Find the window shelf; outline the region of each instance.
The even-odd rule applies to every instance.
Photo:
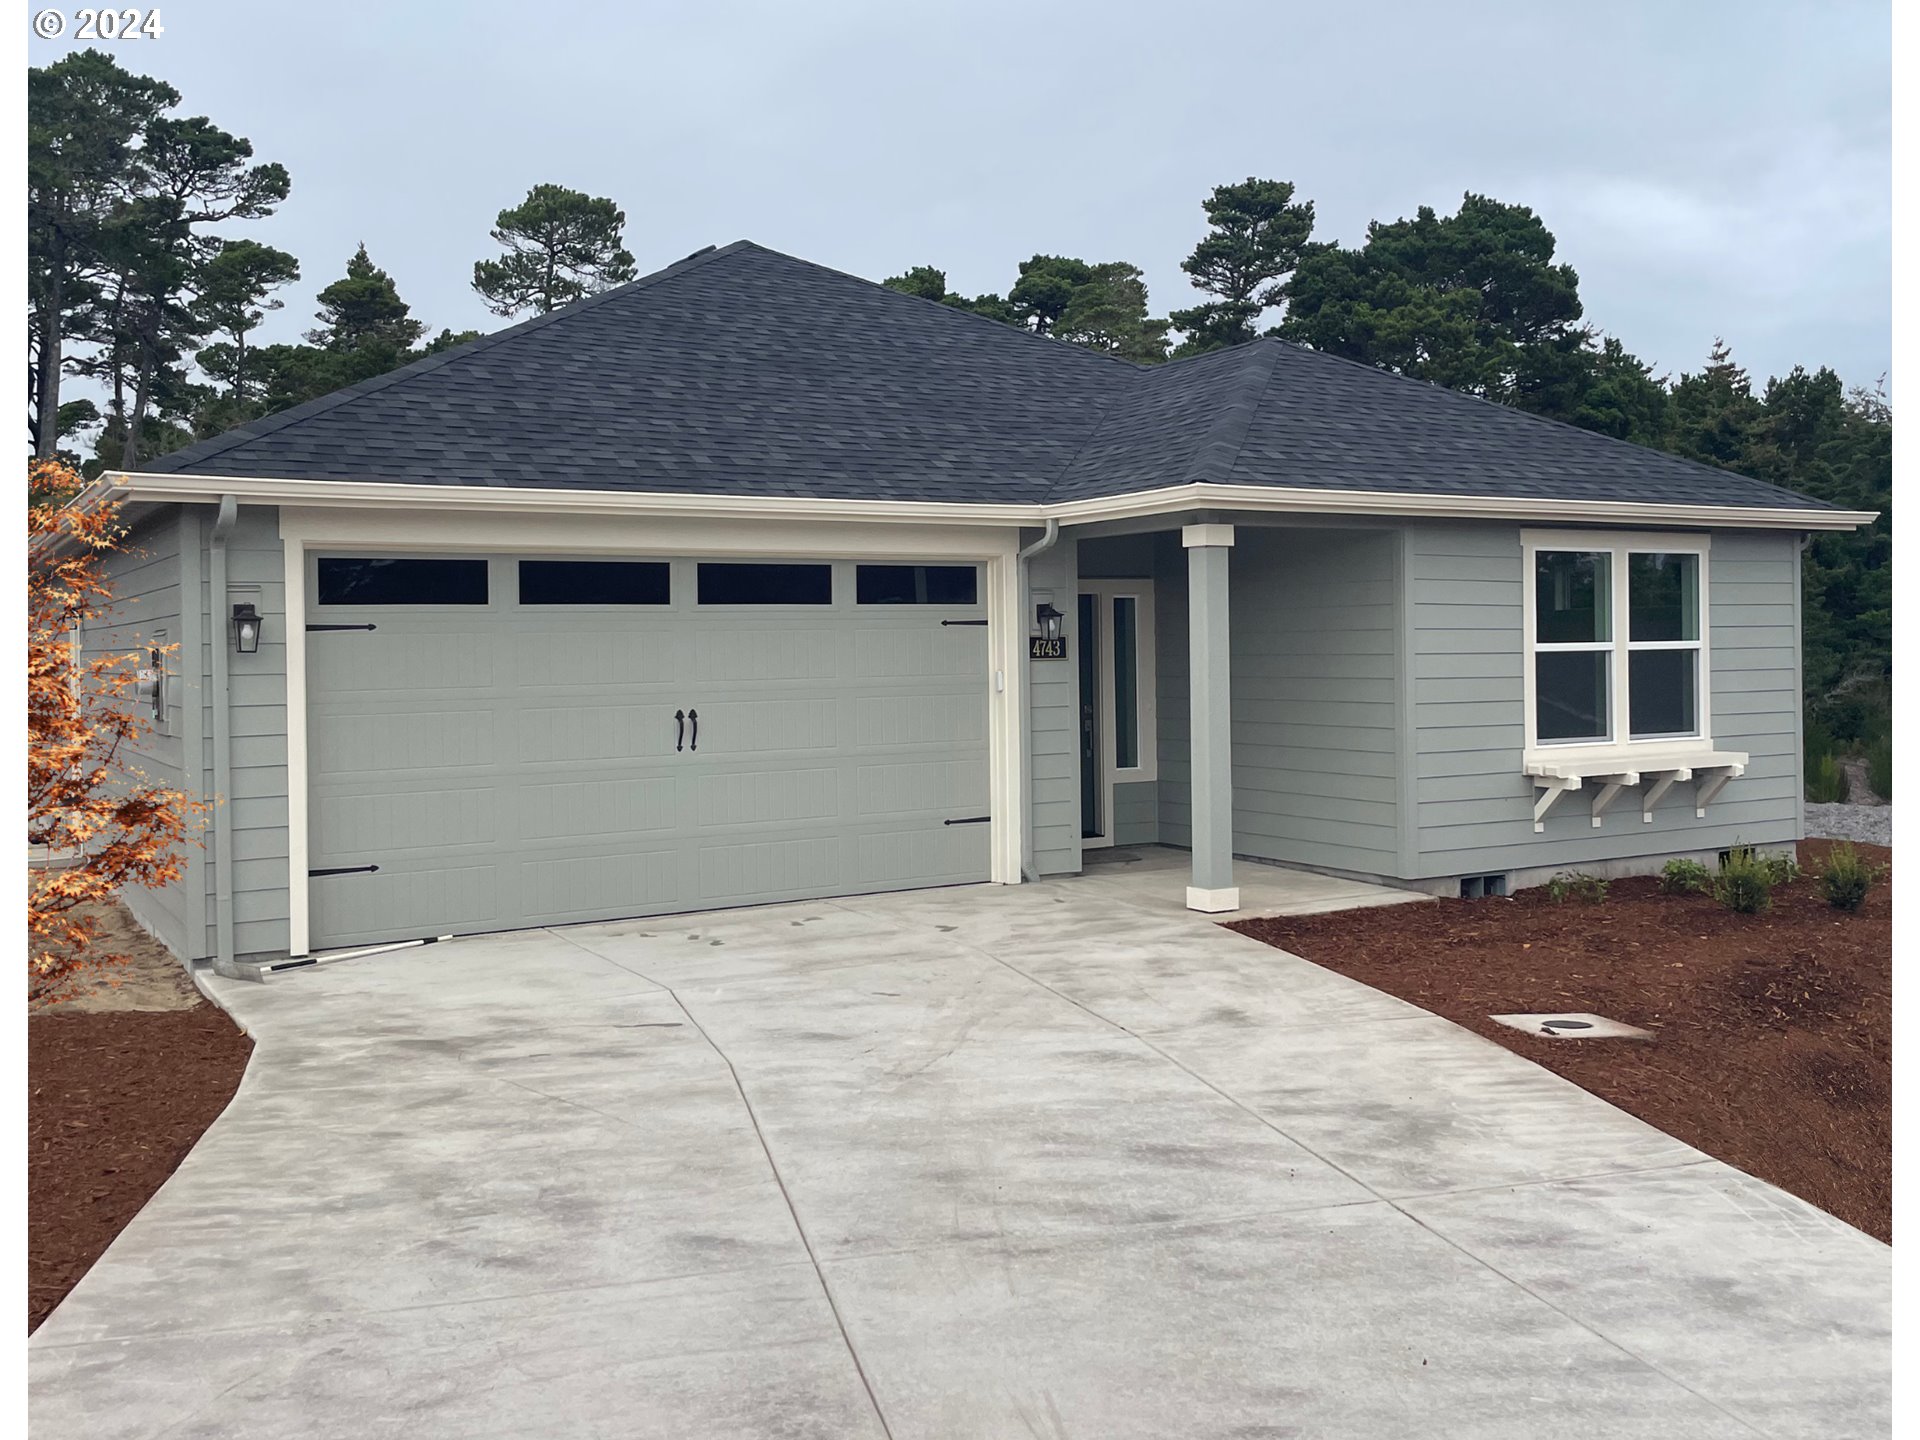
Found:
[[[1652,823],[1654,806],[1676,782],[1694,781],[1696,818],[1705,818],[1707,808],[1729,781],[1743,774],[1749,759],[1748,753],[1695,748],[1671,750],[1648,749],[1580,757],[1530,756],[1523,769],[1541,793],[1534,806],[1534,831],[1542,834],[1546,816],[1563,796],[1590,783],[1596,786],[1591,812],[1592,824],[1596,829],[1623,790],[1647,784],[1641,799],[1642,822]]]

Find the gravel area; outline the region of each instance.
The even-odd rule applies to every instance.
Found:
[[[1845,839],[1891,847],[1891,805],[1867,805],[1838,803],[1824,804],[1808,803],[1805,808],[1807,834],[1809,838]]]

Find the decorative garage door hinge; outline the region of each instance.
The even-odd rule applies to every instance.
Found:
[[[949,826],[958,825],[966,825],[990,823],[991,818],[990,814],[981,816],[947,819],[943,821],[943,825]]]
[[[323,877],[350,874],[376,873],[381,867],[377,864],[349,867],[336,867],[312,869],[308,871],[309,877]]]
[[[943,626],[965,626],[982,627],[987,626],[989,622],[985,619],[946,619],[939,622]]]
[[[307,623],[304,629],[309,632],[344,631],[374,631],[377,627],[372,621],[363,623]]]

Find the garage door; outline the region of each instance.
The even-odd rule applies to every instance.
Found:
[[[988,643],[977,567],[835,562],[320,555],[309,558],[310,941],[315,948],[431,934],[466,933],[988,879]]]

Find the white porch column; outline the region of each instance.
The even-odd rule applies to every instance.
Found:
[[[1239,897],[1233,874],[1229,648],[1229,559],[1235,528],[1227,524],[1200,524],[1183,527],[1182,538],[1188,554],[1189,652],[1190,662],[1192,876],[1187,892],[1187,908],[1214,914],[1238,909]]]

